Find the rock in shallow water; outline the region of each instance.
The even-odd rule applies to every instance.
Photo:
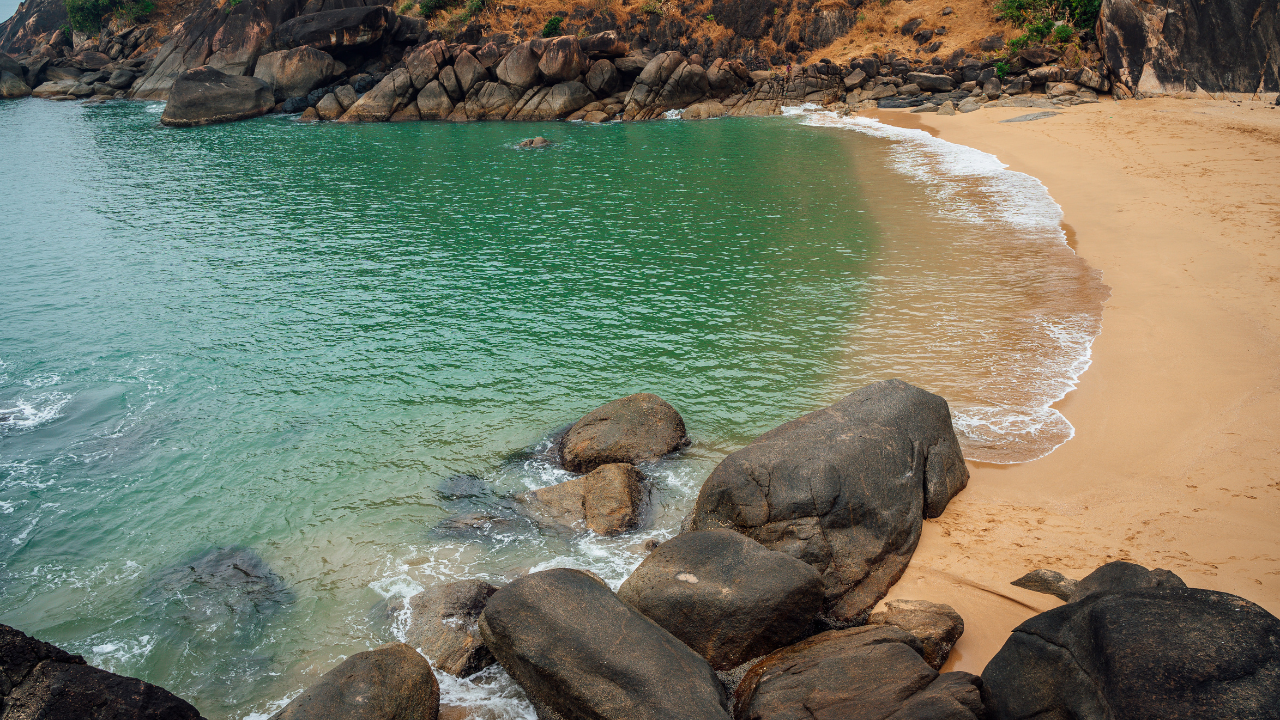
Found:
[[[645,495],[644,476],[628,463],[614,463],[598,467],[586,475],[549,487],[520,494],[516,498],[525,504],[534,514],[569,527],[585,527],[600,535],[611,536],[637,528],[640,524]]]
[[[262,81],[256,78],[227,75],[211,67],[203,66],[182,73],[174,82],[161,121],[165,126],[188,127],[235,121],[260,116],[272,110],[275,104],[271,89]]]
[[[455,582],[428,589],[409,598],[408,602],[411,618],[406,638],[410,645],[420,648],[433,662],[437,669],[459,677],[466,677],[494,663],[493,655],[483,644],[476,624],[490,596],[499,589],[485,581],[472,579]]]
[[[606,404],[588,413],[570,427],[560,442],[559,449],[563,465],[570,472],[586,473],[602,465],[612,463],[638,463],[656,460],[662,456],[687,446],[689,441],[683,419],[675,409],[659,397],[648,393],[638,393]]]
[[[429,662],[406,644],[397,642],[384,645],[374,650],[356,653],[325,674],[314,684],[273,716],[271,720],[310,720],[318,718],[329,718],[345,720],[436,720],[439,709],[439,688]]]

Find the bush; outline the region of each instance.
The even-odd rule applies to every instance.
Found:
[[[705,19],[709,22],[710,22],[714,23],[715,21],[714,14],[708,14]]]
[[[145,21],[152,13],[156,11],[157,7],[153,0],[135,0],[131,2],[126,2],[117,9],[116,14],[135,24]]]
[[[1092,30],[1098,18],[1101,0],[997,0],[994,6],[997,17],[1010,22],[1017,26],[1027,28],[1034,39],[1042,39],[1050,33],[1057,22],[1065,22],[1082,31]]]
[[[1052,33],[1053,40],[1060,44],[1064,44],[1070,42],[1074,36],[1074,30],[1068,25],[1060,25],[1055,27]]]
[[[1008,40],[1007,47],[1011,54],[1015,54],[1019,52],[1030,44],[1030,38],[1026,35],[1022,35]]]
[[[558,16],[552,16],[546,23],[541,33],[542,37],[547,38],[559,35],[561,26],[563,22],[563,18]]]
[[[656,0],[648,0],[641,5],[640,10],[645,13],[652,14],[661,14],[661,8],[659,4]]]
[[[69,23],[74,30],[90,34],[95,34],[100,30],[103,16],[114,9],[116,4],[115,0],[65,0],[65,6],[67,10]]]
[[[474,16],[480,14],[484,8],[484,0],[469,0],[466,9],[469,15]]]
[[[997,61],[994,66],[997,76],[1002,78],[1007,76],[1011,69],[1010,65],[1008,63],[1001,61]]]
[[[448,9],[452,3],[451,0],[421,0],[419,7],[421,15],[425,18],[429,18],[433,16],[439,11]]]

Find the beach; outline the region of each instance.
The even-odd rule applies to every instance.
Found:
[[[966,631],[944,669],[979,673],[1018,623],[1061,602],[1008,584],[1033,568],[1046,568],[1079,579],[1107,561],[1122,560],[1172,570],[1192,586],[1233,593],[1280,614],[1280,280],[1280,110],[1262,102],[1162,98],[1078,106],[1058,115],[1029,122],[1002,122],[1034,111],[1023,108],[994,108],[950,118],[883,110],[873,115],[884,123],[927,130],[939,138],[994,154],[1011,169],[1038,178],[1063,209],[1068,242],[1112,288],[1089,367],[1075,390],[1054,406],[1075,426],[1075,437],[1039,461],[1008,465],[970,463],[970,483],[937,520],[928,520],[910,566],[886,599],[923,599],[951,604],[966,619]]]

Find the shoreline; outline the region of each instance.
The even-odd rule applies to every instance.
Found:
[[[937,120],[900,112],[879,112],[874,117],[890,125],[927,130],[938,138],[992,153],[1011,169],[1037,177],[1061,206],[1069,243],[1111,288],[1090,364],[1074,391],[1053,405],[1076,427],[1075,437],[1044,458],[1011,466],[970,462],[971,481],[938,520],[927,521],[910,566],[885,599],[922,599],[954,605],[967,627],[945,668],[980,672],[1018,623],[1061,602],[1007,584],[1032,569],[1047,568],[1078,578],[1106,561],[1122,559],[1175,571],[1195,587],[1231,592],[1280,613],[1280,472],[1274,471],[1280,422],[1280,268],[1273,189],[1280,186],[1280,112],[1258,103],[1163,99],[1084,106],[1043,121],[1000,124],[1027,110],[1001,107]]]

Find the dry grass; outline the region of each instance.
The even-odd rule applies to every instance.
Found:
[[[901,56],[918,56],[926,59],[932,55],[916,54],[919,47],[910,37],[901,35],[897,30],[911,19],[923,18],[922,28],[947,27],[947,34],[933,38],[942,42],[942,46],[935,54],[945,57],[959,47],[979,55],[978,42],[989,35],[1000,34],[1007,40],[1022,33],[1009,24],[996,19],[991,0],[917,0],[909,3],[902,0],[869,0],[859,8],[859,19],[853,30],[827,47],[813,53],[813,57],[826,57],[839,62],[877,52],[893,52]],[[951,14],[943,16],[942,12],[947,6],[953,10]]]

